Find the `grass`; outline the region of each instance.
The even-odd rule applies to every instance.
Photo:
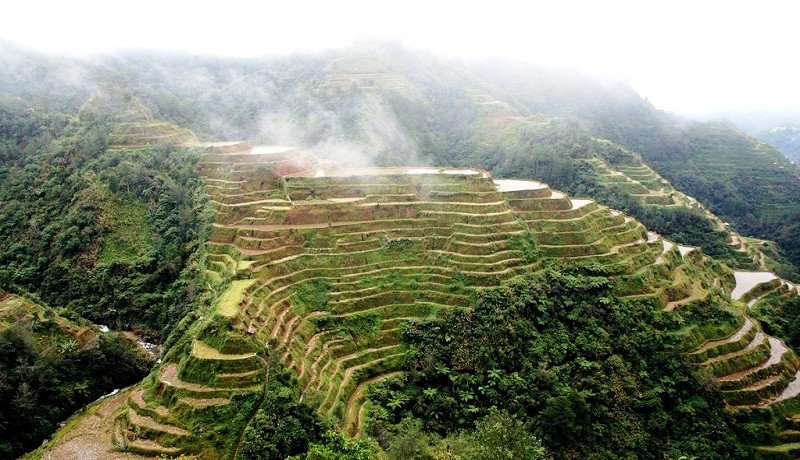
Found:
[[[793,442],[795,443],[790,443],[773,446],[758,446],[757,449],[762,451],[775,452],[782,452],[788,453],[791,451],[800,450],[800,442]]]
[[[148,221],[148,211],[146,203],[139,199],[120,196],[111,192],[102,205],[102,221],[111,231],[104,236],[101,252],[101,260],[108,263],[125,260],[126,261],[134,260],[145,255],[152,246],[152,228]]]
[[[242,271],[247,270],[253,267],[255,263],[255,261],[251,260],[242,260],[237,263],[237,268],[236,266],[237,271]]]
[[[254,279],[248,279],[246,280],[237,280],[231,281],[230,285],[222,294],[217,304],[216,310],[220,315],[231,318],[235,316],[239,311],[239,305],[244,299],[246,289],[253,285],[258,280]]]
[[[217,349],[213,348],[198,340],[193,340],[192,354],[198,358],[212,360],[238,360],[250,358],[256,355],[255,353],[237,354],[222,354]]]

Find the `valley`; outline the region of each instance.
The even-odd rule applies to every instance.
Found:
[[[370,41],[355,47],[312,55],[248,60],[129,55],[52,63],[49,58],[10,49],[0,62],[22,57],[41,64],[38,79],[29,66],[0,66],[0,229],[0,323],[3,409],[0,413],[0,458],[237,459],[400,458],[476,460],[496,448],[523,458],[800,459],[800,305],[796,222],[800,213],[798,169],[772,148],[721,122],[696,122],[661,112],[627,86],[520,64],[462,63]],[[164,347],[163,360],[154,363],[123,338],[132,334]],[[86,78],[79,84],[46,73],[63,67]]]

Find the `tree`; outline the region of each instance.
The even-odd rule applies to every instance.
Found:
[[[541,424],[545,439],[549,445],[562,446],[567,446],[578,441],[590,420],[589,408],[583,396],[574,391],[570,391],[567,395],[549,398],[541,415]]]
[[[340,433],[333,431],[328,431],[323,435],[323,439],[321,443],[314,443],[310,444],[308,452],[305,454],[287,458],[287,460],[369,460],[379,457],[380,449],[375,443],[367,440],[359,439],[347,439]]]
[[[459,458],[463,460],[545,460],[545,453],[541,441],[530,433],[519,420],[515,420],[507,412],[492,410],[488,416],[478,423],[474,432],[462,436],[452,445],[450,450],[454,458]]]

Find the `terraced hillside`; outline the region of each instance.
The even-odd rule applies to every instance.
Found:
[[[113,126],[108,134],[107,143],[110,149],[138,149],[159,146],[181,146],[191,143],[196,143],[195,136],[189,131],[178,127],[171,123],[154,118],[151,110],[128,90],[114,85],[105,85],[85,102],[80,109],[80,120],[92,123],[102,123],[114,120]]]
[[[483,90],[472,88],[468,92],[472,102],[477,106],[474,128],[484,142],[495,145],[502,151],[510,150],[535,151],[529,155],[536,159],[530,162],[512,156],[508,165],[494,156],[483,161],[496,172],[505,176],[520,174],[532,179],[549,178],[559,183],[568,190],[581,196],[588,196],[609,205],[625,209],[646,223],[655,219],[667,220],[674,215],[684,216],[691,215],[692,220],[672,221],[670,225],[662,225],[662,230],[672,232],[685,243],[707,246],[708,251],[738,269],[757,270],[779,270],[781,263],[764,254],[757,245],[751,245],[728,225],[710,212],[694,198],[682,193],[644,162],[640,154],[610,140],[592,136],[589,129],[579,123],[540,114],[524,117],[517,108]],[[691,228],[702,220],[703,231]],[[781,259],[780,250],[769,254]],[[573,168],[579,172],[573,175],[567,171]],[[708,237],[701,236],[712,232],[714,237]],[[561,153],[554,156],[553,149]],[[681,209],[693,211],[681,213]],[[790,268],[785,271],[790,276]],[[686,236],[693,231],[694,235]]]
[[[55,346],[60,342],[71,341],[74,348],[84,347],[97,338],[98,331],[87,324],[79,324],[57,315],[54,311],[23,297],[6,292],[0,290],[0,332],[1,332],[16,324],[42,324],[46,326],[42,328],[47,330],[48,334],[41,334],[38,338],[47,346],[51,347]]]
[[[170,123],[151,120],[143,120],[143,121],[119,123],[110,134],[108,140],[110,148],[121,149],[130,149],[151,147],[155,145],[183,145],[192,140],[193,136],[185,130],[181,130]]]
[[[695,249],[664,240],[631,218],[590,200],[572,199],[536,181],[494,180],[487,172],[471,169],[399,168],[339,169],[320,166],[313,154],[289,148],[231,148],[227,145],[208,145],[199,165],[217,216],[206,248],[209,288],[218,293],[211,308],[186,319],[184,336],[168,353],[159,369],[127,394],[127,402],[113,413],[112,445],[130,454],[161,455],[195,454],[202,458],[221,458],[238,451],[242,433],[263,401],[271,370],[279,361],[296,375],[298,397],[348,435],[360,433],[368,408],[364,393],[372,384],[398,376],[405,350],[401,337],[404,322],[428,318],[444,310],[470,308],[474,291],[540,268],[548,260],[583,264],[615,278],[618,296],[647,300],[674,320],[679,347],[719,385],[731,411],[745,426],[760,426],[765,436],[745,438],[748,443],[765,445],[759,455],[793,448],[790,421],[800,387],[798,359],[780,340],[766,335],[746,312],[746,303],[784,285],[780,281],[753,289],[736,274]],[[227,420],[224,431],[203,431],[213,420]]]
[[[750,431],[751,435],[759,429],[768,429],[753,437],[765,444],[754,449],[754,455],[758,458],[796,458],[800,453],[797,432],[797,420],[800,415],[800,360],[782,341],[761,331],[758,323],[745,314],[743,325],[729,336],[715,340],[708,341],[689,355],[691,360],[712,373],[732,413],[743,431]],[[731,297],[746,304],[749,310],[764,299],[778,297],[787,298],[799,295],[797,285],[780,279],[770,272],[735,272],[736,285]]]
[[[118,416],[114,442],[128,451],[151,455],[204,452],[236,450],[229,440],[208,446],[185,421],[224,409],[234,401],[241,411],[240,397],[256,400],[262,393],[270,359],[277,359],[296,372],[301,398],[348,433],[357,434],[363,417],[364,390],[372,383],[395,375],[405,352],[400,340],[402,322],[431,316],[444,309],[469,307],[471,292],[533,269],[540,264],[528,231],[487,174],[477,170],[391,169],[324,171],[315,167],[313,157],[297,153],[207,154],[200,161],[218,217],[208,247],[209,278],[226,282],[213,313],[193,328],[196,335],[182,347],[176,347],[153,380],[131,395],[129,407]],[[268,346],[264,360],[257,344]]]
[[[747,240],[707,209],[695,199],[673,188],[671,184],[643,162],[639,157],[631,152],[626,152],[630,156],[623,161],[612,162],[600,155],[585,160],[593,169],[599,183],[611,190],[617,191],[633,198],[646,207],[662,207],[667,208],[686,207],[700,211],[705,218],[713,224],[715,231],[726,233],[727,243],[731,248],[733,256],[725,260],[736,268],[755,270],[769,270],[774,263],[755,245],[749,244]],[[605,140],[597,140],[597,142],[614,148],[621,149]]]
[[[768,434],[758,439],[745,439],[746,442],[774,444],[754,448],[755,453],[764,458],[794,458],[800,454],[796,420],[800,414],[800,360],[780,339],[764,334],[754,319],[747,315],[746,309],[771,296],[789,297],[798,295],[798,287],[768,272],[734,272],[732,277],[720,276],[719,266],[712,271],[705,267],[711,260],[694,248],[676,245],[644,230],[641,225],[617,212],[606,210],[589,200],[571,200],[541,184],[528,181],[495,181],[508,201],[530,227],[538,248],[544,257],[598,264],[618,278],[618,295],[625,297],[651,297],[667,312],[683,318],[685,326],[675,331],[680,340],[681,347],[702,372],[707,372],[721,391],[730,411],[749,429],[759,425]],[[693,310],[706,309],[712,303],[728,304],[722,309],[730,315],[728,322],[691,322]]]
[[[235,326],[248,331],[260,342],[273,342],[285,364],[296,371],[303,399],[351,433],[358,431],[361,401],[364,387],[397,369],[404,353],[399,341],[402,322],[433,315],[442,309],[469,307],[471,291],[531,269],[537,263],[525,230],[486,174],[472,170],[388,169],[378,170],[317,171],[313,176],[286,176],[284,201],[274,198],[234,214],[224,205],[211,240],[212,257],[228,270],[246,259],[250,280],[236,281],[223,296],[222,307]]]
[[[689,145],[686,152],[680,155],[646,155],[648,162],[675,186],[693,195],[706,204],[714,214],[736,226],[742,233],[775,240],[787,253],[791,260],[796,260],[797,245],[794,239],[796,232],[787,228],[788,224],[796,222],[797,205],[800,194],[800,176],[796,167],[777,150],[737,131],[733,126],[723,123],[710,123],[692,127],[684,134]]]
[[[391,70],[390,66],[385,63],[377,61],[368,56],[355,54],[355,55],[342,57],[331,62],[324,68],[325,80],[322,86],[323,91],[330,93],[346,92],[355,87],[364,90],[372,90],[396,92],[415,99],[421,99],[420,90],[414,85],[402,74]]]

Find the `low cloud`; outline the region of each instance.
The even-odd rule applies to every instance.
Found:
[[[417,143],[404,128],[392,111],[378,94],[361,93],[356,95],[347,95],[348,99],[337,99],[336,108],[306,102],[302,110],[283,109],[264,113],[261,119],[261,132],[257,140],[267,144],[292,145],[311,150],[321,159],[334,161],[344,167],[389,166],[394,165],[420,165]]]

